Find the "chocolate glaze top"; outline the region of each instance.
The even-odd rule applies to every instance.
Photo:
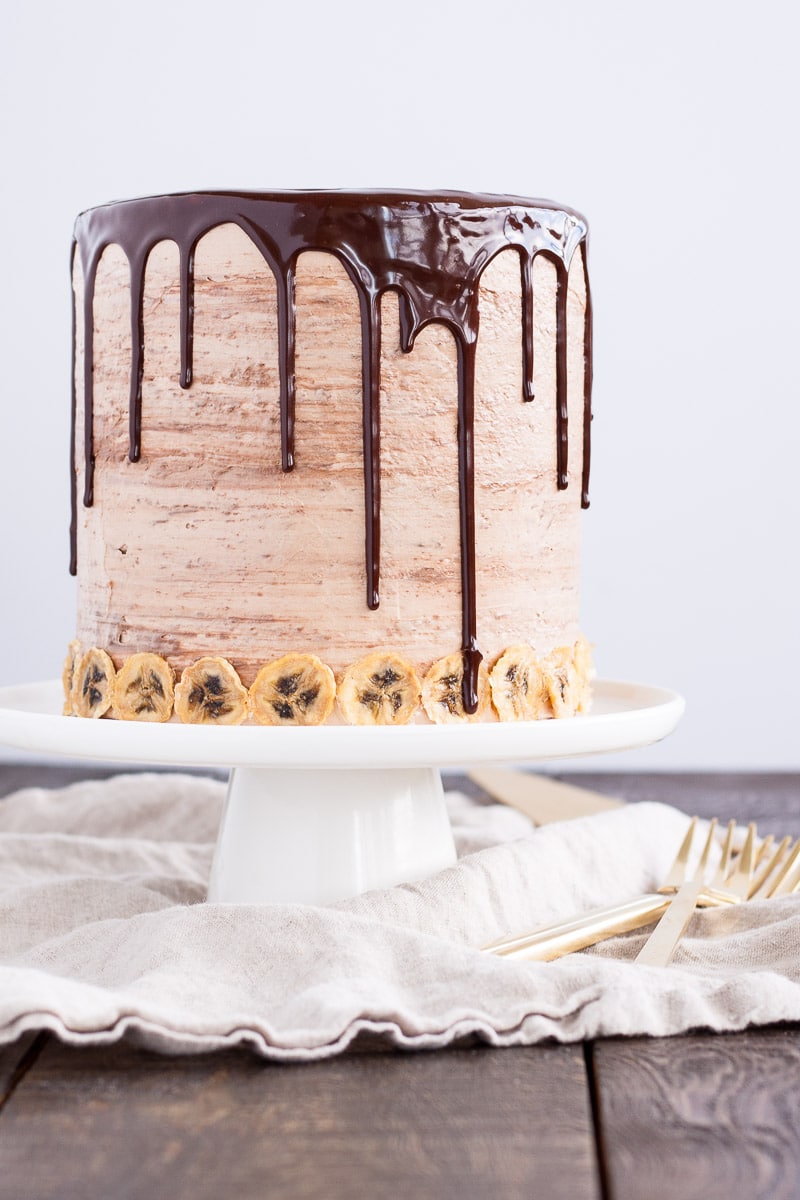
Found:
[[[294,374],[295,314],[294,293],[297,258],[306,250],[328,251],[341,261],[356,289],[361,312],[367,603],[372,609],[379,605],[380,559],[380,397],[381,295],[390,289],[398,292],[401,348],[409,353],[420,330],[433,321],[449,327],[455,339],[458,368],[458,442],[462,601],[463,698],[468,713],[477,710],[477,677],[481,656],[477,642],[473,436],[475,349],[479,333],[479,285],[483,271],[498,253],[511,247],[519,253],[522,290],[523,401],[534,400],[532,265],[536,255],[543,254],[556,265],[556,487],[568,487],[567,364],[566,295],[568,270],[578,249],[585,267],[587,224],[579,212],[544,201],[496,195],[376,191],[238,192],[218,191],[170,195],[114,203],[81,213],[75,226],[72,255],[78,254],[84,281],[85,506],[93,504],[94,454],[92,386],[93,368],[93,303],[96,272],[105,247],[120,245],[130,262],[132,355],[129,407],[130,459],[137,462],[141,453],[141,394],[144,359],[143,294],[147,257],[157,242],[170,239],[179,246],[181,279],[180,386],[191,387],[194,298],[194,258],[198,240],[216,226],[232,222],[252,239],[275,275],[277,286],[282,468],[289,472],[294,466],[295,383]],[[581,504],[588,507],[589,436],[591,419],[591,310],[588,284],[584,331],[584,443]],[[73,392],[71,572],[76,573],[77,502],[75,448],[76,397]]]

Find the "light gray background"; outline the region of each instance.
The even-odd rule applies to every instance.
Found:
[[[590,258],[596,315],[596,373],[592,508],[586,515],[583,618],[602,675],[673,686],[687,696],[688,712],[679,732],[657,747],[586,764],[648,768],[798,768],[797,463],[798,447],[798,17],[790,3],[502,3],[483,2],[272,4],[231,0],[223,5],[142,0],[134,6],[81,0],[67,5],[12,5],[5,13],[0,65],[2,194],[0,485],[3,573],[0,595],[0,686],[57,675],[74,624],[74,585],[67,575],[69,352],[68,250],[73,218],[82,209],[115,198],[195,188],[420,187],[505,191],[557,199],[585,211],[592,228]]]

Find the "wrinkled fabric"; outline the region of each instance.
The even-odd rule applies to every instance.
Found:
[[[59,790],[25,789],[0,802],[0,1041],[10,1042],[27,1030],[49,1030],[69,1044],[96,1044],[128,1037],[162,1053],[180,1054],[245,1044],[269,1059],[306,1060],[340,1053],[362,1030],[380,1035],[398,1047],[439,1048],[470,1034],[496,1046],[528,1045],[547,1038],[565,1042],[622,1034],[669,1035],[700,1027],[723,1031],[800,1018],[800,896],[697,912],[670,968],[644,968],[632,962],[648,933],[638,930],[551,963],[509,961],[481,952],[480,946],[506,933],[524,931],[602,904],[624,901],[659,885],[686,829],[687,817],[666,805],[643,803],[536,829],[519,813],[449,793],[448,802],[459,858],[457,864],[427,879],[326,906],[205,904],[204,899],[225,790],[224,783],[202,777],[153,773],[80,783]]]

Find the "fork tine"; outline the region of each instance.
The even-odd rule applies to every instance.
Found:
[[[735,819],[731,819],[728,824],[720,860],[716,871],[711,882],[711,887],[718,889],[724,888],[725,884],[725,880],[728,873],[732,856],[733,839],[736,825]]]
[[[771,889],[769,895],[776,897],[788,895],[797,889],[800,884],[800,841],[798,841],[793,848],[786,861],[782,866],[774,884]]]
[[[732,871],[725,880],[725,887],[732,892],[740,899],[746,899],[750,891],[753,870],[754,848],[754,841],[756,834],[756,827],[754,823],[750,823],[745,841],[741,852]]]
[[[770,855],[775,838],[773,834],[769,834],[763,839],[754,856],[754,869],[758,869],[769,854]]]
[[[722,864],[726,875],[733,856],[733,843],[736,827],[736,822],[734,818],[731,818],[728,823],[722,858]]]
[[[706,872],[710,855],[711,848],[715,841],[715,835],[719,820],[715,817],[710,820],[708,835],[695,873],[696,878],[703,878]]]
[[[675,891],[686,878],[687,866],[692,844],[698,821],[697,816],[693,816],[676,857],[669,870],[659,891]]]
[[[753,880],[748,899],[758,899],[769,896],[772,891],[773,883],[777,882],[776,869],[783,860],[792,841],[791,836],[787,835],[782,840],[772,854],[767,862],[761,864]]]

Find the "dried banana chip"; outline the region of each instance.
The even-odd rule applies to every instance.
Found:
[[[118,719],[151,722],[167,722],[172,714],[174,698],[174,679],[172,669],[164,659],[152,653],[137,653],[128,658],[117,674],[114,688],[113,715]]]
[[[428,717],[435,723],[477,722],[483,719],[490,705],[490,690],[488,673],[484,663],[480,665],[477,684],[478,706],[475,713],[470,714],[465,711],[462,692],[464,669],[464,656],[460,651],[434,662],[422,682],[422,703]]]
[[[71,711],[80,717],[93,718],[102,717],[112,705],[116,673],[112,660],[104,650],[92,647],[82,655],[74,668],[71,695]]]
[[[489,674],[492,701],[501,721],[530,721],[542,719],[552,714],[541,665],[530,645],[518,644],[506,649],[495,662]]]
[[[592,645],[584,636],[580,636],[576,641],[573,648],[573,660],[575,667],[585,684],[584,699],[584,707],[579,711],[587,711],[590,703],[590,683],[595,671],[592,660]]]
[[[175,690],[175,711],[182,722],[197,724],[236,725],[241,724],[249,714],[247,690],[243,686],[236,671],[228,661],[219,657],[203,657],[184,670]]]
[[[74,639],[69,645],[62,673],[62,683],[64,695],[63,716],[75,715],[74,704],[72,694],[74,683],[76,668],[82,655],[82,647],[80,641]]]
[[[336,686],[333,671],[317,657],[311,654],[291,653],[262,667],[250,689],[250,711],[259,723],[267,725],[317,725],[325,722],[333,710],[336,693]]]
[[[589,710],[590,692],[587,676],[587,660],[588,650],[582,640],[574,646],[561,647],[553,651],[545,660],[543,664],[544,685],[555,718],[568,718]]]
[[[347,668],[338,687],[337,696],[341,711],[348,723],[358,725],[402,725],[408,723],[418,707],[421,695],[420,685],[414,668],[399,655],[389,652],[377,652],[369,655]]]

